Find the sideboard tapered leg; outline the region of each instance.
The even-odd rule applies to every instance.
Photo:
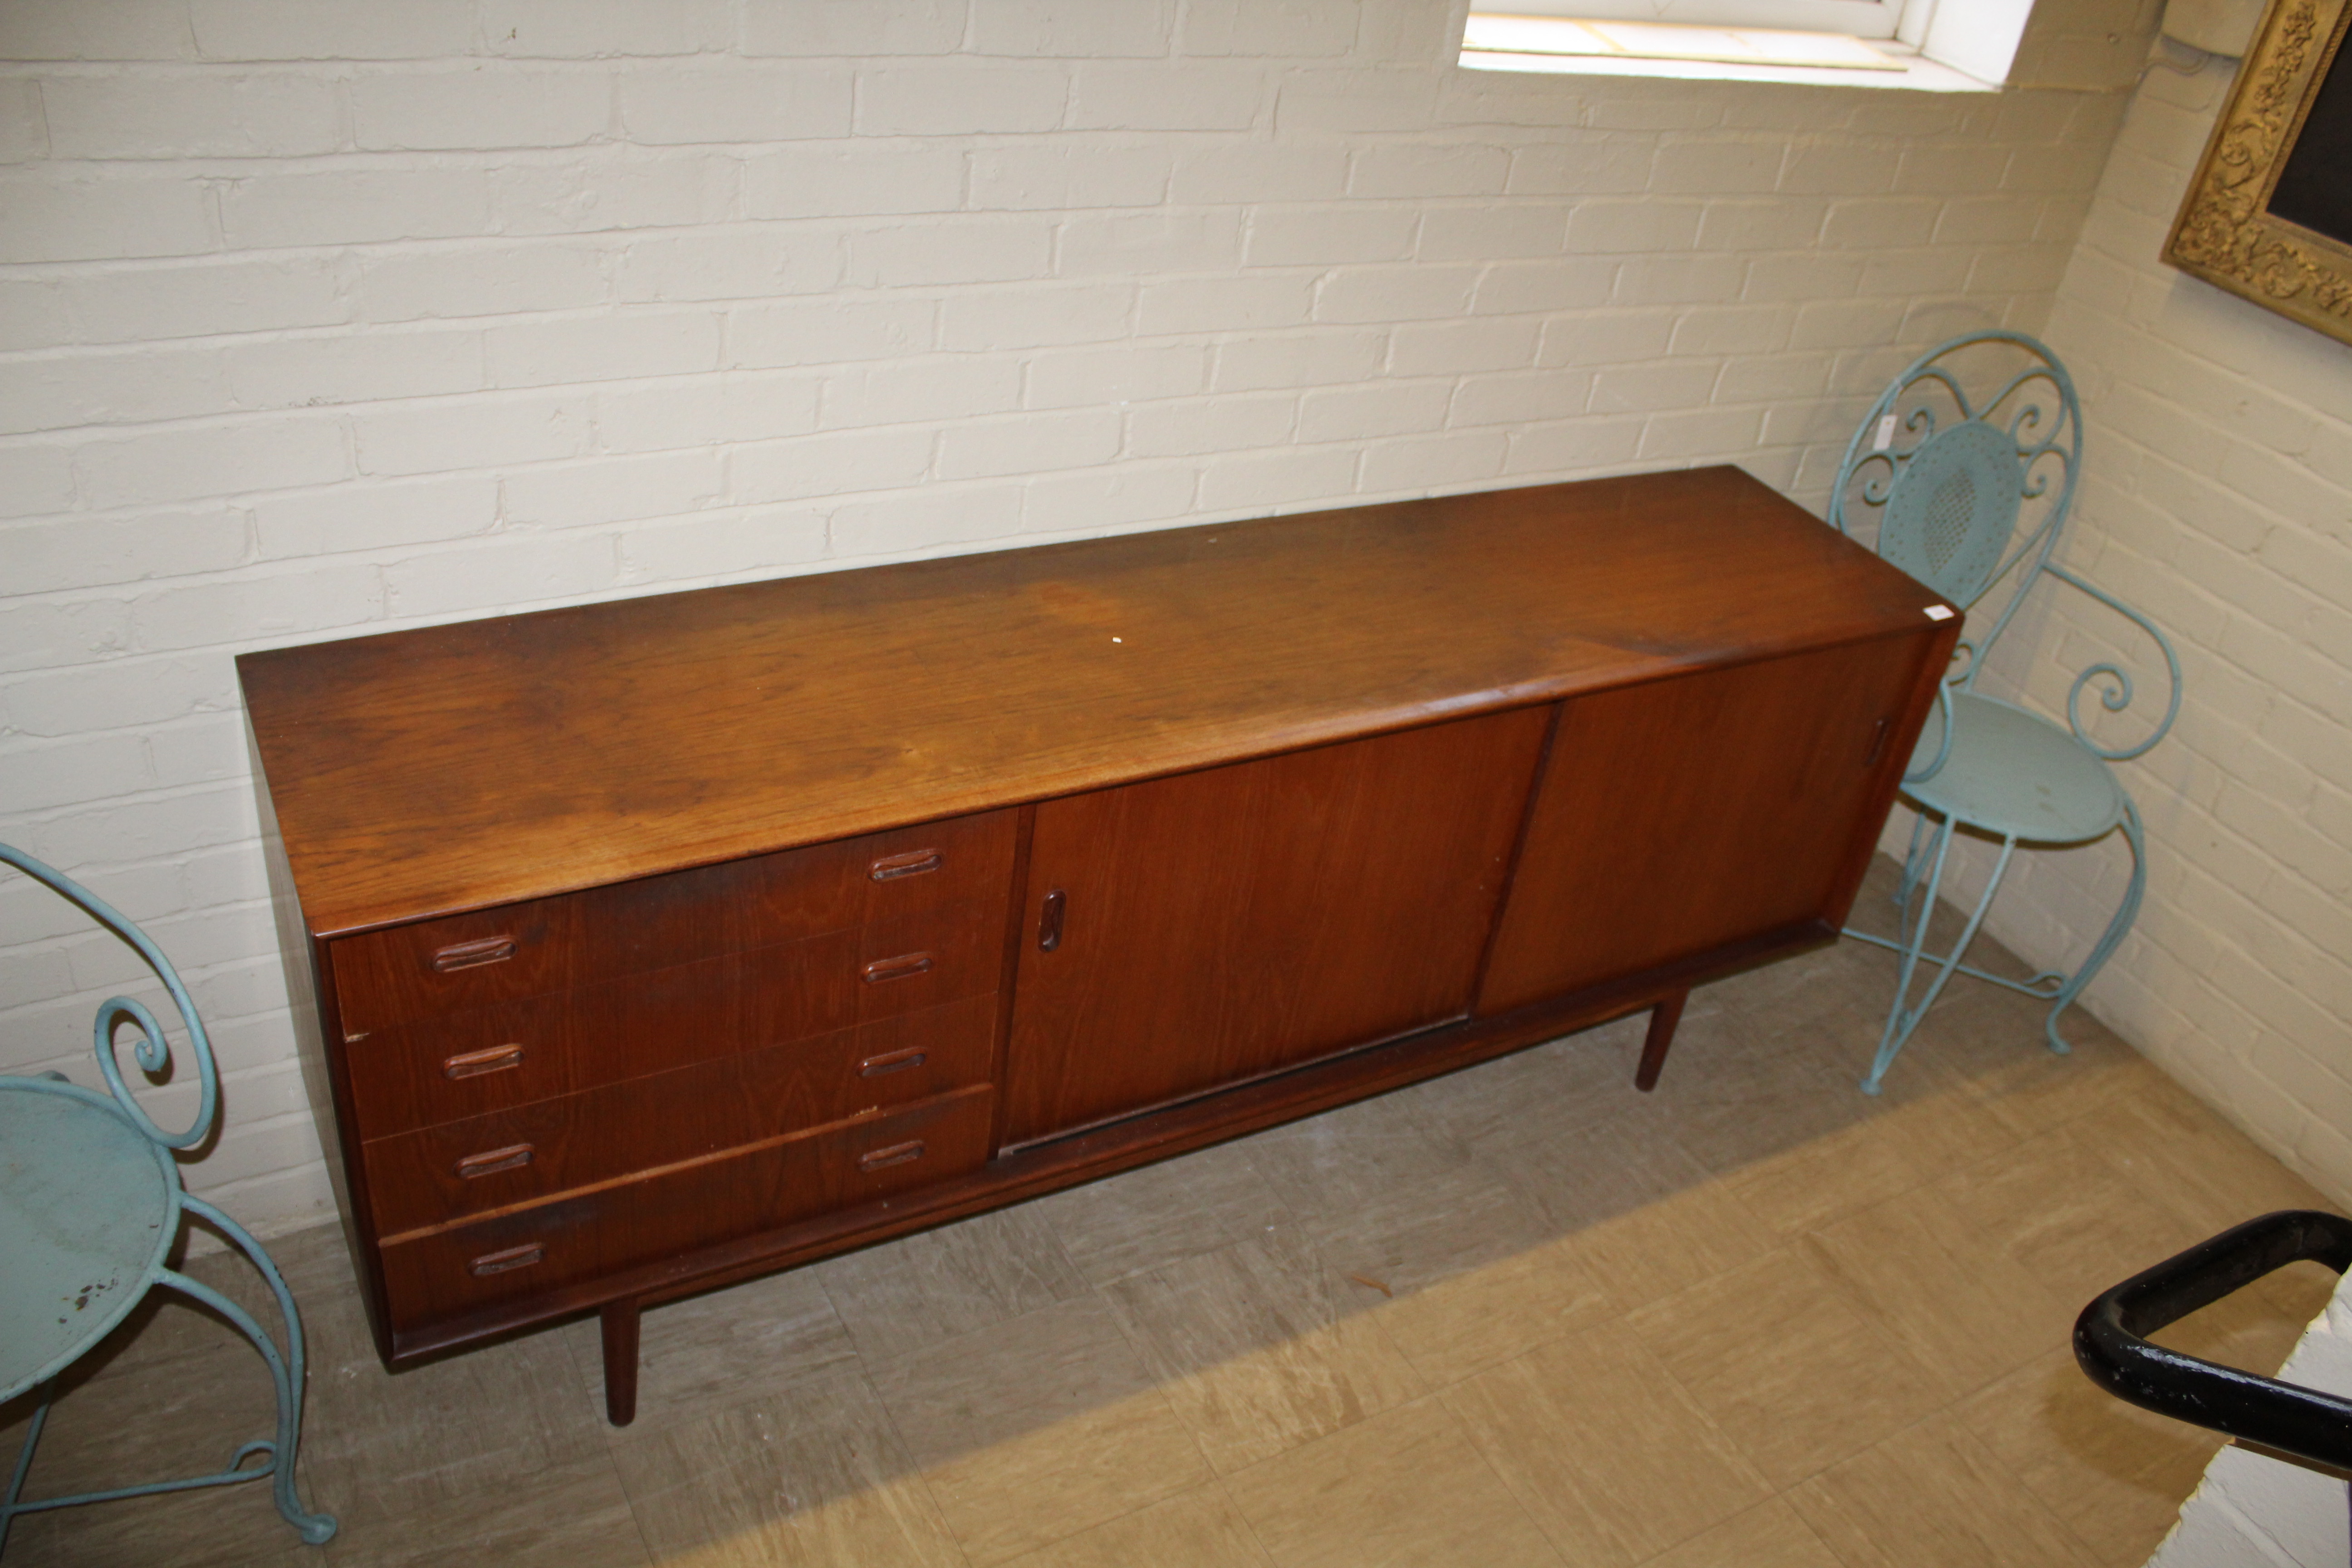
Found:
[[[1675,992],[1659,1001],[1654,1008],[1635,1078],[1635,1088],[1645,1092],[1654,1089],[1688,995],[1687,990]]]
[[[607,1413],[610,1423],[618,1427],[632,1424],[635,1412],[639,1358],[640,1312],[635,1298],[625,1298],[604,1303],[600,1311]]]

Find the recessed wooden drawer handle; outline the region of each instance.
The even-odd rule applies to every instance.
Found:
[[[534,1157],[534,1146],[529,1143],[520,1143],[463,1157],[457,1162],[456,1173],[463,1179],[475,1179],[528,1165]]]
[[[469,1270],[475,1277],[485,1277],[536,1265],[544,1257],[541,1244],[527,1244],[487,1254],[472,1259],[468,1265]]]
[[[504,961],[514,956],[518,947],[516,939],[509,935],[499,935],[445,946],[436,950],[430,959],[430,967],[437,973],[447,973]]]
[[[1885,743],[1893,721],[1888,718],[1882,717],[1875,721],[1869,747],[1864,762],[1864,768],[1874,765],[1884,753]]]
[[[878,882],[927,873],[939,869],[943,864],[943,855],[937,848],[927,848],[878,858],[872,862],[869,870],[871,879]]]
[[[923,1140],[914,1140],[870,1151],[860,1156],[857,1162],[859,1171],[867,1173],[916,1161],[924,1155],[926,1145]]]
[[[454,1080],[519,1068],[524,1059],[524,1047],[519,1044],[509,1043],[478,1050],[454,1055],[444,1059],[442,1069],[446,1078]]]
[[[1055,889],[1046,893],[1044,898],[1039,928],[1039,950],[1045,952],[1055,951],[1061,943],[1067,894],[1063,890]]]
[[[934,967],[934,957],[929,952],[919,952],[870,962],[862,968],[862,978],[868,983],[877,983],[908,977],[928,972]]]
[[[858,1064],[860,1077],[873,1078],[920,1067],[927,1059],[926,1050],[910,1047],[869,1057]]]

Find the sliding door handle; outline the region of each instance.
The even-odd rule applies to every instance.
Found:
[[[1874,766],[1885,753],[1886,741],[1892,727],[1893,721],[1889,718],[1882,717],[1875,721],[1867,752],[1863,763],[1864,768]]]

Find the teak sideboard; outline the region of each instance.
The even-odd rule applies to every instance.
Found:
[[[1401,1086],[1635,1011],[1653,1010],[1638,1082],[1653,1083],[1693,984],[1832,939],[1852,900],[1959,628],[1948,605],[1753,479],[1727,467],[1485,493],[978,554],[665,595],[252,654],[239,658],[290,985],[338,1194],[382,1355],[394,1367],[587,1310],[602,1312],[610,1416],[632,1417],[641,1308],[1018,1201]]]

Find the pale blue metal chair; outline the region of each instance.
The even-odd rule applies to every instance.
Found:
[[[2113,954],[2137,916],[2146,883],[2145,836],[2139,814],[2109,764],[2144,754],[2168,733],[2180,707],[2181,668],[2168,639],[2144,616],[2055,561],[2082,466],[2082,413],[2069,373],[2042,343],[2021,333],[1992,330],[1955,338],[1924,355],[1895,377],[1858,428],[1835,479],[1829,521],[1850,536],[1874,516],[1877,552],[1973,617],[1904,780],[1904,795],[1918,813],[1897,891],[1898,925],[1894,939],[1849,928],[1846,933],[1901,954],[1894,1001],[1863,1090],[1877,1094],[1885,1072],[1956,971],[2049,1001],[2043,1033],[2052,1052],[2068,1052],[2057,1019]],[[2073,679],[2063,725],[1975,689],[1999,642],[2045,575],[2079,591],[2128,620],[2160,649],[2169,675],[2168,704],[2152,732],[2128,745],[2105,745],[2084,721],[2080,698],[2095,682],[2103,709],[2120,713],[2134,699],[2131,677],[2113,661],[2094,662]],[[2048,971],[2021,982],[1963,963],[2019,846],[2084,846],[2121,828],[2132,852],[2131,879],[2105,931],[2073,974]],[[1998,839],[1999,858],[1962,933],[1932,970],[1917,1003],[1910,1001],[1956,828]],[[1997,605],[1988,631],[1974,635],[1973,616]]]
[[[161,980],[184,1022],[198,1079],[200,1107],[187,1130],[167,1134],[146,1115],[124,1082],[115,1054],[116,1032],[126,1023],[135,1031],[134,1058],[148,1075],[163,1073],[173,1055],[164,1031],[148,1007],[121,995],[100,1005],[94,1024],[96,1056],[111,1098],[65,1081],[62,1075],[0,1076],[0,1405],[40,1390],[0,1513],[0,1552],[16,1516],[82,1504],[271,1478],[278,1510],[306,1542],[322,1543],[336,1532],[334,1518],[303,1509],[294,1485],[304,1373],[303,1331],[292,1296],[267,1251],[226,1214],[184,1191],[173,1151],[198,1146],[210,1133],[218,1112],[217,1069],[201,1020],[173,966],[136,925],[70,879],[4,844],[0,859],[58,891],[134,949]],[[238,1447],[217,1473],[27,1501],[23,1493],[59,1376],[116,1328],[156,1285],[208,1306],[252,1342],[273,1380],[278,1405],[275,1435]],[[190,1213],[213,1225],[253,1263],[273,1291],[286,1328],[285,1352],[237,1302],[168,1266],[169,1255]]]

